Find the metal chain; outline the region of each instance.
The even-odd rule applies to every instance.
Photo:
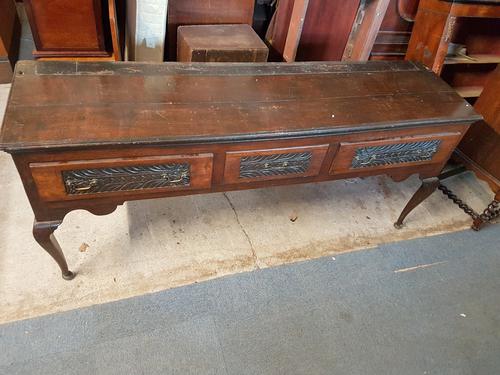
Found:
[[[481,227],[482,223],[488,223],[500,216],[500,202],[496,200],[492,201],[483,212],[482,214],[479,214],[459,198],[449,189],[445,185],[441,184],[438,187],[439,190],[457,205],[468,215],[474,220],[473,229],[477,230]]]
[[[449,189],[444,185],[443,184],[439,184],[438,189],[451,200],[463,210],[467,215],[471,216],[474,220],[479,219],[480,215],[464,202],[459,198]]]
[[[479,217],[482,221],[486,222],[490,222],[496,218],[500,216],[500,202],[496,200],[493,200],[483,212]]]

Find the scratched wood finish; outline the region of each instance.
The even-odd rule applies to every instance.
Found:
[[[196,25],[180,26],[178,30],[177,53],[177,61],[182,62],[266,62],[268,57],[268,48],[255,32],[250,25],[238,24],[236,25]]]
[[[69,148],[116,144],[199,142],[279,138],[284,131],[296,136],[338,133],[350,128],[401,126],[408,126],[416,122],[464,121],[473,111],[452,89],[431,73],[408,62],[370,62],[366,64],[322,63],[241,65],[237,64],[194,65],[170,64],[158,65],[130,63],[19,62],[2,133],[3,147],[9,149],[33,149],[47,147]]]
[[[64,279],[73,278],[53,233],[70,210],[83,209],[99,215],[108,214],[125,201],[313,182],[385,174],[398,182],[416,173],[423,179],[434,178],[439,174],[454,148],[471,124],[481,118],[458,94],[431,72],[411,62],[250,64],[207,63],[197,64],[84,63],[72,62],[22,62],[18,64],[0,136],[0,148],[11,153],[35,214],[34,237],[59,265]],[[362,168],[358,167],[357,148],[383,147]],[[169,174],[169,169],[179,170],[178,174]],[[405,216],[416,204],[404,211]]]

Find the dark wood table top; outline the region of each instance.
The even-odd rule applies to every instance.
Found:
[[[0,148],[11,152],[47,148],[78,148],[95,146],[145,144],[178,144],[196,142],[218,142],[338,134],[347,132],[435,125],[446,123],[474,121],[481,118],[456,92],[434,74],[411,62],[325,63],[206,64],[180,64],[48,62],[23,61],[18,63],[1,133]]]

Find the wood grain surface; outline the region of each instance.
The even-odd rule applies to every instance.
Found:
[[[444,122],[472,122],[480,118],[452,89],[432,73],[410,62],[328,63],[264,64],[176,64],[45,62],[20,62],[18,66],[1,133],[0,148],[9,150],[36,149],[50,147],[69,148],[93,146],[199,142],[213,142],[279,138],[286,134],[298,136],[338,134],[345,132],[412,127],[416,125],[438,125]]]

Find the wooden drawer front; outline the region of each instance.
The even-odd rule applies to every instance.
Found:
[[[330,174],[351,172],[366,169],[386,169],[410,165],[415,165],[437,163],[445,162],[448,158],[460,139],[460,133],[448,133],[441,134],[372,141],[360,142],[342,142],[336,156],[330,169]]]
[[[329,145],[320,145],[316,146],[311,146],[287,148],[245,151],[227,152],[226,155],[224,178],[224,183],[234,183],[258,181],[284,178],[305,177],[318,175],[324,158],[328,149]]]
[[[80,199],[104,196],[140,194],[146,192],[154,192],[189,189],[208,189],[211,184],[213,154],[202,154],[198,155],[145,157],[124,159],[109,159],[86,161],[31,163],[30,167],[41,198],[48,201],[55,200]]]

